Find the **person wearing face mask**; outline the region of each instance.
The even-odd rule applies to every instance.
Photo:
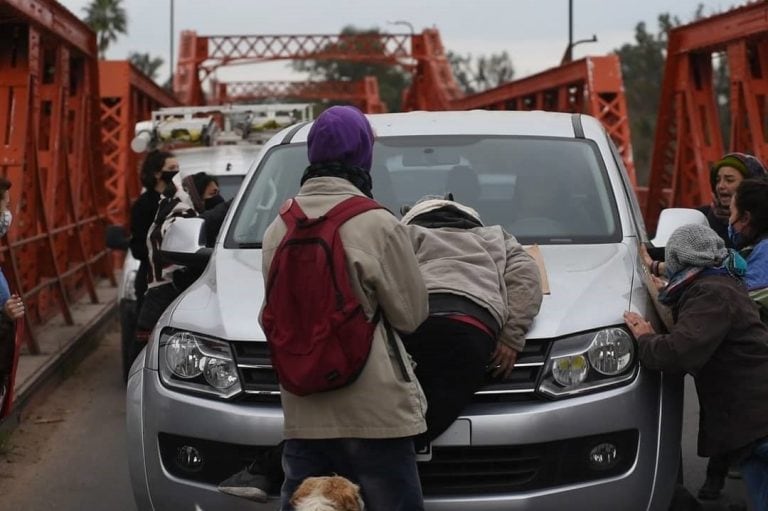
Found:
[[[199,215],[205,219],[204,229],[206,242],[206,246],[211,247],[213,246],[217,237],[232,201],[232,199],[226,202],[220,194],[218,181],[215,176],[201,172],[194,175],[195,188],[202,191],[202,197],[204,205],[204,212]]]
[[[129,247],[134,258],[140,262],[135,281],[135,289],[137,312],[140,310],[147,287],[147,278],[149,267],[148,251],[146,241],[148,233],[156,215],[161,196],[172,179],[179,171],[179,163],[171,152],[155,150],[148,153],[145,158],[140,173],[140,177],[144,190],[131,207],[130,231],[131,237]]]
[[[706,226],[692,224],[678,228],[671,236],[665,248],[667,270],[671,277],[669,283],[660,290],[659,299],[673,311],[674,322],[668,334],[656,334],[652,325],[635,312],[625,312],[625,322],[637,341],[639,359],[646,368],[672,372],[684,372],[693,375],[700,404],[698,446],[699,456],[710,456],[710,464],[717,460],[726,470],[730,463],[741,468],[753,511],[768,511],[768,329],[761,319],[742,282],[747,262],[734,250],[725,248],[723,240]],[[712,475],[708,466],[707,479]]]
[[[728,231],[729,237],[735,248],[739,250],[742,256],[746,258],[748,266],[745,282],[748,290],[754,295],[758,291],[768,288],[768,179],[747,179],[740,183],[730,203],[730,211]]]
[[[2,408],[10,382],[9,380],[13,365],[15,348],[15,321],[22,318],[25,313],[25,305],[19,296],[11,293],[9,285],[2,271],[0,269],[0,303],[2,303],[2,314],[0,314],[0,408]],[[12,222],[12,214],[10,210],[10,194],[11,182],[0,176],[0,238],[7,234]]]
[[[210,186],[213,181],[204,171],[181,179],[175,177],[165,188],[147,237],[148,267],[148,288],[144,302],[138,314],[136,336],[138,346],[146,343],[154,326],[166,308],[174,299],[200,276],[202,269],[186,267],[174,264],[166,264],[161,255],[162,240],[170,225],[178,218],[201,217],[208,223],[209,216],[225,216],[231,202],[217,201],[218,185]],[[206,245],[212,244],[218,232],[206,227]]]
[[[768,172],[762,162],[754,156],[742,153],[730,153],[714,164],[711,173],[711,182],[716,200],[712,205],[699,209],[706,215],[711,227],[724,241],[726,248],[735,248],[747,260],[747,266],[744,282],[753,299],[759,303],[764,302],[760,312],[764,320],[768,321],[768,281],[768,183],[766,179]],[[728,460],[721,456],[713,456],[708,463],[705,481],[699,490],[698,497],[703,500],[715,500],[720,497],[728,470]],[[668,273],[665,262],[652,260],[646,251],[640,248],[644,263],[653,275],[662,276]],[[723,221],[723,208],[729,213]]]

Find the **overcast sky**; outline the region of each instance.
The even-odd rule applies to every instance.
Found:
[[[384,31],[403,33],[408,31],[407,27],[388,25],[388,21],[402,20],[411,23],[417,32],[429,26],[438,28],[445,48],[461,54],[483,55],[506,50],[511,56],[518,78],[556,66],[562,57],[568,38],[568,0],[236,0],[174,0],[175,45],[178,50],[178,31],[185,29],[195,30],[199,35],[228,35],[338,33],[346,24],[362,28],[378,27]],[[744,0],[574,0],[574,41],[597,35],[599,42],[579,45],[574,50],[574,58],[608,53],[633,39],[635,25],[643,20],[655,33],[658,13],[669,12],[685,21],[691,20],[698,4],[703,3],[707,14],[726,10],[734,5],[744,5]],[[123,0],[128,17],[128,33],[110,48],[106,57],[112,59],[125,59],[130,51],[146,52],[169,61],[170,0]],[[219,72],[220,79],[240,79],[245,72],[253,80],[301,79],[283,62],[236,68]],[[80,18],[89,0],[59,0]],[[162,70],[163,80],[169,73],[165,66]]]

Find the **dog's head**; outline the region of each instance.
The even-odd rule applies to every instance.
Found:
[[[296,511],[364,511],[364,506],[359,486],[340,476],[325,476],[323,477],[310,477],[304,480],[294,493],[291,499],[291,503]]]

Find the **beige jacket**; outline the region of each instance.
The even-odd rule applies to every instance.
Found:
[[[281,389],[281,397],[285,420],[284,434],[286,438],[316,439],[351,437],[356,438],[393,438],[411,436],[425,431],[426,400],[413,372],[409,357],[396,333],[392,337],[394,344],[389,343],[383,321],[375,330],[370,356],[362,372],[352,384],[337,390],[300,397]],[[391,213],[383,209],[366,212],[349,220],[338,230],[345,248],[351,284],[368,317],[372,318],[378,308],[396,331],[407,333],[414,331],[428,315],[428,296],[405,229]],[[346,198],[362,194],[349,182],[341,178],[323,177],[311,179],[303,185],[296,199],[308,217],[318,217]],[[263,242],[263,276],[267,279],[274,254],[286,231],[284,222],[278,217],[266,231]]]
[[[539,310],[542,300],[542,294],[539,270],[534,260],[515,239],[499,226],[478,227],[470,229],[448,228],[428,228],[409,224],[407,228],[419,262],[422,275],[430,293],[447,293],[459,295],[469,299],[488,310],[496,320],[500,328],[498,341],[520,352],[524,347],[526,334]]]

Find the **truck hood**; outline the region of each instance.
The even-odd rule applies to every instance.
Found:
[[[531,338],[553,338],[577,332],[623,323],[623,312],[629,309],[636,259],[625,244],[604,244],[606,245],[540,246],[549,282],[550,293],[544,296],[541,308],[528,335]]]
[[[541,309],[527,337],[533,338],[554,338],[568,334],[622,323],[622,313],[629,308],[635,261],[625,244],[608,244],[602,245],[541,246],[540,250],[547,273],[550,293],[544,296]],[[177,303],[171,322],[175,328],[184,328],[230,340],[264,340],[265,336],[259,324],[258,319],[264,298],[261,250],[231,250],[221,249],[216,251],[205,273]]]

